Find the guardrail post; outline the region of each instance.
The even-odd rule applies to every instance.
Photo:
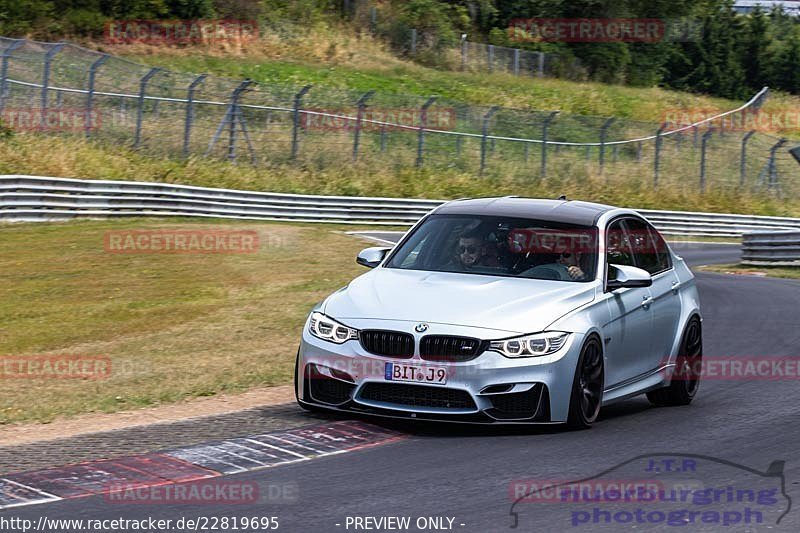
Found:
[[[544,67],[545,59],[544,52],[538,52],[538,58],[537,65],[538,63],[537,73],[537,77],[544,77]]]
[[[6,100],[8,97],[8,85],[7,81],[9,61],[12,52],[24,44],[25,40],[19,39],[12,43],[4,49],[0,58],[0,113],[4,109]]]
[[[540,168],[540,177],[545,179],[547,171],[548,134],[549,127],[551,123],[559,113],[559,111],[552,111],[543,121],[541,134],[542,140],[541,165]]]
[[[380,150],[381,152],[385,152],[386,148],[387,132],[386,134],[386,126],[384,123],[382,126],[381,124],[380,143]]]
[[[605,155],[605,147],[607,135],[608,128],[613,124],[616,119],[614,118],[610,118],[605,121],[601,127],[600,134],[599,159],[600,172],[602,175],[604,171]]]
[[[44,114],[48,106],[48,99],[49,83],[51,71],[52,58],[64,47],[65,43],[58,43],[54,45],[46,52],[44,60],[43,75],[41,99],[41,106],[42,118],[44,121]]]
[[[418,137],[417,156],[415,165],[420,168],[423,163],[424,141],[424,135],[427,124],[427,112],[429,107],[436,101],[437,97],[430,97],[422,106],[420,110],[420,125],[418,131]]]
[[[367,101],[374,95],[375,91],[371,90],[363,95],[357,102],[357,113],[356,122],[354,130],[354,136],[353,153],[352,157],[354,162],[358,160],[358,154],[361,128],[364,112],[367,106]]]
[[[202,74],[192,81],[187,90],[187,102],[185,119],[183,145],[183,153],[184,157],[188,157],[190,148],[190,140],[191,132],[194,116],[194,97],[196,88],[204,81],[207,76],[206,74]]]
[[[770,153],[768,167],[768,190],[778,186],[777,168],[775,163],[777,150],[787,142],[787,139],[781,138],[777,143],[770,148]]]
[[[641,141],[637,143],[636,155],[636,159],[637,163],[641,163],[643,146],[643,142]]]
[[[489,44],[487,47],[487,54],[488,72],[492,72],[493,70],[494,54],[494,45]]]
[[[136,126],[135,135],[134,148],[138,148],[141,141],[141,131],[142,127],[145,98],[146,89],[147,85],[151,78],[160,71],[159,67],[153,68],[141,78],[140,83],[138,99],[138,105]]]
[[[377,28],[377,8],[373,6],[373,7],[370,8],[370,29],[372,33],[375,33]]]
[[[514,75],[519,76],[520,54],[520,49],[516,48],[514,49],[513,60],[513,69]]]
[[[706,189],[706,161],[707,145],[708,141],[713,134],[713,130],[710,129],[702,135],[701,148],[700,176],[700,192],[704,193]]]
[[[740,180],[739,184],[741,188],[744,186],[746,175],[747,151],[747,144],[749,140],[756,132],[756,130],[751,130],[744,135],[742,139],[741,145],[740,166]]]
[[[93,102],[97,69],[105,63],[110,57],[108,54],[104,54],[91,64],[89,71],[88,88],[86,106],[85,131],[86,136],[89,137],[91,133],[91,127],[93,107]]]
[[[653,185],[656,189],[658,185],[659,172],[660,160],[660,154],[663,140],[662,137],[663,132],[667,124],[662,124],[660,128],[657,130],[655,140],[654,167],[654,180]]]
[[[298,135],[300,124],[300,116],[302,100],[304,96],[312,87],[312,85],[306,85],[294,96],[293,105],[293,123],[291,149],[291,160],[295,160],[298,152]]]
[[[417,30],[414,28],[411,29],[410,38],[410,53],[412,56],[416,55],[417,41]]]
[[[456,158],[460,158],[461,157],[462,147],[463,140],[461,135],[456,135],[456,147],[455,145],[456,151]]]
[[[482,131],[480,165],[480,175],[483,175],[485,168],[487,149],[487,140],[489,123],[494,114],[498,112],[500,108],[499,106],[493,106],[483,117]]]

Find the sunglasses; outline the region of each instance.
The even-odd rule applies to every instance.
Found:
[[[477,252],[477,247],[473,245],[464,246],[462,245],[458,247],[458,253],[461,254],[466,253],[473,254]]]

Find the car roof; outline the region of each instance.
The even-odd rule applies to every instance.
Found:
[[[457,200],[445,203],[436,210],[435,214],[453,214],[503,216],[528,218],[574,225],[594,226],[602,214],[618,208],[602,204],[578,201],[539,199],[512,197],[499,197],[497,198],[488,198]]]

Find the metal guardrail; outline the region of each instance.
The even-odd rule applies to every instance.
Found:
[[[160,183],[72,179],[16,175],[0,176],[0,220],[18,221],[66,220],[77,217],[142,216],[177,216],[332,223],[393,226],[409,226],[444,200],[437,200],[288,194],[222,189]],[[800,219],[795,218],[652,210],[637,210],[665,234],[678,235],[737,237],[749,232],[769,230],[792,230],[800,232]]]
[[[794,231],[762,231],[750,233],[743,235],[742,264],[761,266],[800,266],[800,230]]]

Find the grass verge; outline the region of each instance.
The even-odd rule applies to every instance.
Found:
[[[695,269],[697,270],[713,272],[725,274],[744,275],[779,278],[794,279],[800,279],[800,267],[780,267],[758,266],[751,266],[739,264],[718,264],[716,265],[705,265]]]
[[[353,259],[365,243],[337,232],[333,226],[263,223],[217,223],[134,219],[122,221],[80,221],[67,223],[0,225],[0,267],[5,281],[0,287],[0,358],[60,355],[111,358],[111,373],[106,379],[46,379],[0,378],[0,424],[19,422],[46,422],[87,412],[110,412],[174,402],[182,399],[290,382],[302,322],[313,305],[363,271]],[[104,235],[108,230],[257,230],[260,244],[256,254],[115,254],[104,251]]]

